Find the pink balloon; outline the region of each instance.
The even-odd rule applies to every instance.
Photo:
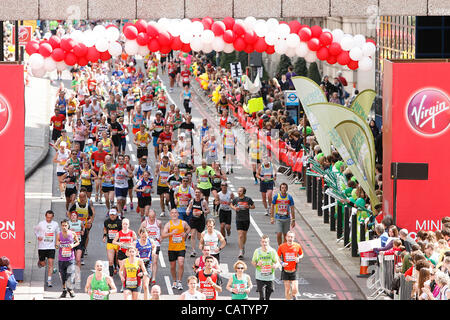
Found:
[[[67,52],[65,56],[64,61],[66,64],[66,65],[71,66],[75,65],[77,62],[77,58],[75,54],[71,52]]]
[[[226,30],[223,35],[223,39],[225,43],[233,43],[235,39],[235,36],[233,31],[231,30]]]
[[[135,24],[136,29],[137,27],[138,33],[146,32],[147,30],[147,22],[145,20],[141,19],[139,19]]]
[[[52,53],[53,49],[51,45],[48,43],[41,43],[39,47],[39,52],[44,58],[49,57]]]
[[[225,24],[221,21],[217,21],[212,24],[211,29],[217,37],[223,35],[226,29],[226,28]]]
[[[75,45],[73,49],[73,53],[78,57],[81,57],[86,56],[87,52],[88,52],[88,48],[83,43],[79,43]]]
[[[320,49],[320,41],[316,38],[312,38],[307,42],[308,48],[312,51],[316,51]]]
[[[210,30],[212,25],[214,22],[214,20],[210,17],[204,17],[201,21],[203,25],[205,30],[208,29]]]
[[[140,32],[137,37],[136,39],[137,43],[141,46],[146,46],[148,44],[149,38],[146,32]]]
[[[306,26],[306,27],[301,28],[298,34],[301,40],[302,41],[306,42],[310,40],[312,36],[312,33],[310,28]]]
[[[319,37],[320,42],[323,46],[327,46],[331,44],[333,39],[333,38],[331,33],[327,31],[328,32],[323,32]]]
[[[54,35],[49,38],[49,42],[53,49],[61,47],[60,46],[61,39],[58,36]]]
[[[73,39],[69,38],[63,38],[65,39],[61,39],[60,45],[61,46],[59,47],[68,52],[70,52],[76,44],[76,43]]]
[[[335,42],[330,44],[329,49],[330,54],[334,56],[338,56],[342,51],[342,49],[339,43],[338,43]]]
[[[56,62],[58,62],[63,61],[65,57],[65,53],[63,49],[59,48],[55,48],[57,49],[54,49],[51,55],[52,59]]]
[[[159,34],[159,30],[154,25],[150,24],[148,24],[147,27],[147,33],[149,37],[150,38],[154,38],[158,36]]]
[[[227,30],[233,30],[234,25],[235,23],[235,19],[231,17],[227,17],[222,20],[222,21],[225,25]]]
[[[133,25],[131,25],[124,29],[124,31],[123,31],[126,38],[130,40],[135,40],[137,38],[138,34],[138,29]]]
[[[28,42],[25,49],[27,53],[27,54],[31,56],[33,54],[38,52],[40,47],[39,42],[35,41],[36,40],[32,40]]]

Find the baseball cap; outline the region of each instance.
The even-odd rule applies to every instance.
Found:
[[[180,132],[179,137],[185,137],[185,133],[181,133]]]
[[[88,139],[87,143],[90,144],[94,143],[93,142],[93,140],[92,139]]]
[[[60,143],[60,146],[67,147],[67,143],[63,141],[63,142]]]

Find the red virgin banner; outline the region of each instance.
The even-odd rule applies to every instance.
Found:
[[[0,146],[2,146],[3,153],[0,157],[0,168],[2,168],[0,188],[2,207],[0,211],[0,256],[7,256],[10,260],[12,269],[24,269],[25,265],[24,212],[24,125],[25,121],[24,116],[24,70],[22,65],[16,65],[0,64]]]
[[[412,235],[420,230],[433,231],[441,229],[441,219],[450,214],[450,203],[448,199],[450,172],[448,168],[450,133],[450,85],[447,78],[450,71],[450,63],[446,61],[389,61],[385,60],[383,86],[383,211],[391,215],[395,212],[396,224],[403,228],[407,228]],[[391,170],[391,163],[405,163],[411,167],[428,165],[428,172],[427,179],[417,178],[419,169],[406,170],[404,175],[395,183]]]

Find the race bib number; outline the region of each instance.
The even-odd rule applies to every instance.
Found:
[[[114,240],[117,234],[118,234],[118,230],[109,230],[108,233],[108,237],[110,240]]]
[[[138,283],[137,278],[138,277],[128,277],[126,280],[126,287],[131,288],[136,288]]]
[[[172,240],[173,243],[182,243],[182,236],[180,235],[173,235]]]
[[[287,215],[288,211],[288,205],[284,204],[280,204],[282,205],[278,205],[278,214],[281,215]]]
[[[94,290],[93,293],[93,300],[105,300],[105,298],[107,295],[102,292],[104,291],[98,290]]]
[[[268,276],[272,274],[272,265],[262,265],[261,268],[261,275],[264,276]]]
[[[54,237],[55,237],[54,233],[47,233],[49,232],[45,233],[44,240],[42,241],[47,242],[52,242],[54,241]]]
[[[103,162],[99,160],[96,161],[96,165],[99,169],[103,164]]]
[[[70,246],[66,246],[61,248],[61,254],[63,258],[67,258],[71,257],[72,253],[72,248]]]
[[[285,254],[285,262],[291,262],[296,261],[296,254],[291,252],[289,252]]]
[[[194,207],[193,211],[193,215],[197,217],[201,215],[203,212],[203,211],[199,209],[195,209]]]
[[[209,178],[208,180],[208,176],[200,176],[200,182],[206,182],[204,183],[208,182]]]

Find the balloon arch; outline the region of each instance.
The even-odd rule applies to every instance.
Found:
[[[340,29],[328,30],[316,25],[310,27],[294,20],[289,23],[272,18],[265,20],[248,17],[244,19],[236,19],[229,17],[215,21],[209,17],[201,19],[172,19],[162,18],[157,21],[146,21],[142,19],[133,22],[127,22],[123,27],[123,33],[114,25],[97,25],[91,30],[82,31],[76,30],[60,38],[56,35],[44,37],[42,41],[32,40],[25,46],[29,57],[28,61],[33,76],[40,77],[54,70],[62,71],[67,68],[75,65],[84,66],[90,62],[107,61],[113,57],[118,57],[124,54],[145,56],[151,52],[168,53],[172,50],[180,50],[187,53],[191,51],[208,53],[212,51],[230,53],[234,51],[255,52],[271,54],[285,54],[290,57],[303,57],[308,62],[319,60],[347,67],[352,70],[368,71],[372,68],[374,55],[376,51],[375,42],[360,34],[354,35],[346,34]]]

